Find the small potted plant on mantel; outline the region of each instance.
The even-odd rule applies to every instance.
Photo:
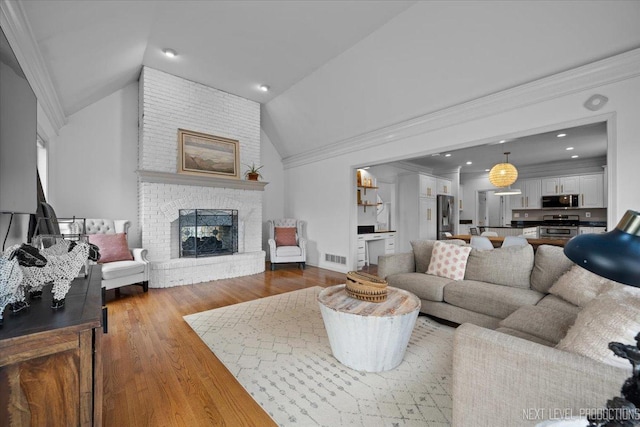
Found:
[[[245,172],[245,179],[253,181],[257,181],[262,177],[259,171],[263,166],[263,165],[256,167],[255,163],[252,163],[252,166],[246,165],[249,169]]]

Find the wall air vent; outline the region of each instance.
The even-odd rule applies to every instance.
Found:
[[[339,264],[346,265],[346,257],[337,255],[330,254],[326,253],[325,256],[325,261]]]

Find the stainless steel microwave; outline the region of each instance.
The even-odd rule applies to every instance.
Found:
[[[542,196],[542,208],[579,208],[579,195],[575,194],[571,194],[567,195]]]

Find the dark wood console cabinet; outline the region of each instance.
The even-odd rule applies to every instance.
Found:
[[[0,331],[0,426],[100,426],[102,422],[103,379],[101,354],[102,322],[102,298],[100,265],[90,268],[88,278],[75,278],[66,297],[64,309],[51,310],[51,285],[45,286],[42,298],[32,301],[27,312],[11,315],[7,308],[4,318],[4,325]]]

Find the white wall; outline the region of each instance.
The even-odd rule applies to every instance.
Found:
[[[77,217],[127,219],[131,221],[129,240],[130,246],[140,246],[140,230],[138,226],[137,188],[138,124],[138,83],[133,83],[68,117],[68,124],[60,129],[59,136],[49,142],[49,200],[59,217]]]
[[[262,130],[260,134],[261,144],[261,157],[260,164],[264,166],[260,171],[263,180],[268,182],[264,190],[262,207],[263,229],[262,237],[263,243],[263,250],[268,251],[268,245],[267,241],[269,237],[267,222],[270,219],[285,218],[285,185],[283,164],[280,156],[266,134]]]
[[[422,155],[429,152],[438,152],[447,147],[458,147],[470,141],[488,140],[503,135],[515,134],[525,131],[533,133],[555,126],[561,127],[590,118],[596,119],[608,113],[614,116],[611,121],[614,130],[610,138],[608,161],[612,179],[610,184],[613,191],[609,195],[609,224],[615,224],[620,216],[628,209],[638,209],[640,205],[640,192],[635,191],[636,183],[640,181],[640,169],[635,166],[640,153],[637,137],[640,133],[640,123],[637,119],[640,109],[640,77],[635,77],[620,82],[584,90],[515,108],[458,124],[432,128],[418,135],[375,146],[352,153],[286,169],[286,179],[290,186],[287,195],[292,213],[310,218],[309,237],[314,249],[309,255],[309,264],[342,271],[346,269],[322,261],[325,252],[348,256],[347,269],[355,267],[356,223],[355,190],[355,178],[351,171],[355,165],[379,163]],[[602,110],[596,113],[583,108],[583,103],[595,92],[609,97],[610,101]]]

